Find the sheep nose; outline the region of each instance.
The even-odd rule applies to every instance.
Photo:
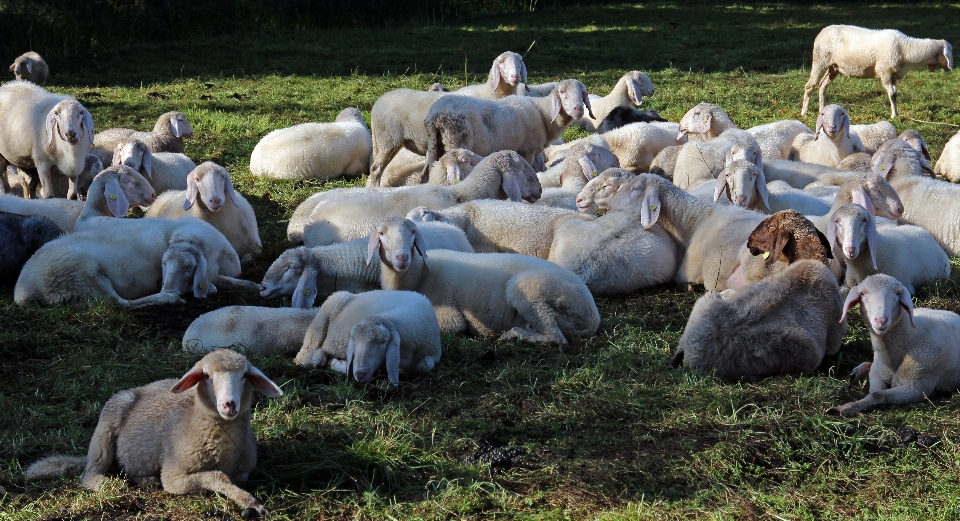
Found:
[[[746,199],[744,195],[738,195],[736,198],[736,205],[740,207],[744,207],[746,203]]]
[[[877,325],[879,328],[883,328],[887,322],[887,321],[886,317],[876,317],[875,316],[874,321]]]
[[[409,263],[410,259],[410,255],[406,253],[400,253],[395,255],[396,265],[397,268],[405,268]]]
[[[222,204],[222,199],[218,197],[214,197],[210,198],[210,200],[211,205],[213,205],[219,208]]]
[[[854,255],[854,251],[853,247],[845,247],[844,250],[848,258],[852,258]]]
[[[220,406],[221,413],[227,416],[235,416],[237,413],[237,409],[236,402],[231,400],[232,401],[222,402]]]
[[[263,292],[267,289],[265,285],[261,283],[260,285],[259,283],[259,288],[261,292]]]
[[[64,133],[66,134],[67,140],[71,143],[75,143],[78,141],[76,132],[71,130]]]
[[[355,370],[354,373],[355,380],[362,383],[367,381],[369,378],[368,372],[364,370]]]

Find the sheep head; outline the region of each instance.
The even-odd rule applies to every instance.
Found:
[[[483,156],[478,155],[467,149],[457,148],[446,153],[438,160],[446,172],[446,184],[451,185],[456,184],[463,180],[470,174],[483,158]]]
[[[401,273],[406,271],[412,263],[414,249],[418,252],[426,266],[427,257],[424,240],[415,223],[403,217],[393,217],[380,224],[375,232],[369,236],[366,265],[369,266],[378,252],[382,263],[388,265],[394,270]]]
[[[928,67],[931,72],[941,68],[947,71],[953,71],[954,63],[951,44],[945,40],[940,40],[942,47],[942,52],[937,57],[935,63],[929,63]]]
[[[162,115],[158,120],[154,128],[154,133],[163,134],[169,129],[173,136],[178,138],[182,137],[193,138],[193,129],[187,118],[183,113],[176,111],[172,111]]]
[[[284,252],[268,269],[260,286],[260,295],[265,298],[274,298],[288,295],[292,296],[291,303],[292,307],[307,308],[312,306],[317,296],[317,281],[318,273],[317,269],[309,260],[309,252],[307,247],[298,247]]]
[[[152,180],[152,153],[149,148],[141,141],[130,138],[125,138],[117,143],[114,152],[112,163],[114,165],[123,164],[139,172],[146,177]]]
[[[862,206],[874,216],[878,215],[892,219],[898,219],[903,215],[904,209],[903,204],[896,191],[882,175],[871,172],[856,175],[852,177],[842,186],[838,196],[849,190],[851,201]]]
[[[54,141],[57,137],[71,145],[77,145],[82,138],[86,138],[90,145],[93,146],[94,128],[92,117],[85,107],[75,100],[71,99],[65,99],[57,104],[47,115],[45,121],[45,141],[48,148],[54,147]]]
[[[382,367],[386,367],[389,382],[394,385],[398,385],[399,381],[400,348],[401,342],[399,332],[393,324],[379,317],[374,316],[358,323],[351,329],[348,344],[346,363],[348,370],[352,364],[354,377],[357,382],[364,383],[370,381],[376,372]]]
[[[885,274],[873,274],[851,289],[843,305],[843,311],[840,321],[844,320],[848,311],[858,304],[861,304],[861,317],[873,334],[882,336],[899,322],[903,309],[907,312],[911,325],[916,328],[913,316],[914,307],[910,294],[897,279]]]
[[[596,119],[592,112],[589,96],[586,88],[580,81],[572,79],[568,79],[560,82],[550,95],[551,100],[551,122],[555,122],[561,113],[572,119],[580,119],[584,117],[584,111],[588,113],[591,119]]]
[[[754,201],[754,194],[758,195],[765,209],[770,210],[769,197],[766,185],[766,181],[763,171],[754,164],[745,160],[740,159],[731,161],[732,157],[728,156],[728,162],[726,167],[718,176],[715,187],[714,196],[714,202],[718,201],[724,192],[735,205],[749,209]]]
[[[609,207],[611,198],[617,193],[622,185],[637,176],[631,172],[621,168],[609,168],[587,183],[578,194],[576,201],[578,209],[581,213],[586,213],[606,211]]]
[[[501,80],[512,86],[517,86],[522,80],[525,84],[527,80],[526,69],[521,56],[515,52],[507,51],[502,53],[493,61],[489,76],[488,83],[492,91],[495,92]]]
[[[848,259],[854,259],[859,256],[861,245],[865,244],[870,251],[872,264],[874,269],[878,268],[876,258],[877,228],[873,216],[860,204],[849,203],[842,206],[835,211],[828,224],[827,239],[831,247],[835,245],[839,248],[844,257]]]
[[[719,106],[712,103],[702,102],[697,105],[685,113],[679,124],[679,133],[677,137],[678,142],[688,134],[703,135],[708,133],[711,129],[715,113],[723,113],[723,111]]]
[[[228,349],[221,349],[208,354],[196,363],[171,389],[171,393],[178,394],[184,392],[191,388],[196,387],[197,402],[213,416],[229,421],[246,415],[250,411],[251,393],[254,388],[271,397],[277,397],[283,394],[279,387],[248,361],[245,356]]]
[[[765,219],[751,233],[747,241],[747,247],[753,256],[763,255],[767,267],[779,260],[789,265],[799,260],[808,259],[816,260],[828,265],[832,255],[829,241],[812,223],[801,214],[793,210],[785,210],[776,213]]]
[[[208,295],[216,292],[215,286],[207,280],[207,263],[202,251],[198,246],[188,241],[176,241],[171,243],[162,258],[162,277],[163,285],[161,291],[169,291],[181,295],[192,290],[194,298],[204,298]]]
[[[185,211],[191,208],[199,199],[205,207],[211,211],[216,212],[221,209],[225,201],[225,197],[229,197],[234,206],[239,206],[236,200],[235,191],[228,172],[223,167],[212,162],[207,161],[196,167],[187,177],[186,199],[183,207]]]
[[[850,122],[848,113],[842,106],[835,104],[831,104],[820,109],[815,129],[816,135],[814,140],[817,140],[821,131],[829,138],[833,139],[845,130],[848,140],[850,137]]]
[[[626,83],[627,93],[631,102],[638,106],[642,106],[643,97],[650,97],[654,95],[654,87],[651,81],[647,75],[639,71],[631,71],[625,75],[623,79]]]

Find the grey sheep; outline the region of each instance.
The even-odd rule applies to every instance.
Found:
[[[170,111],[160,116],[151,132],[142,132],[131,129],[119,128],[107,129],[94,135],[94,151],[105,165],[112,161],[113,152],[118,142],[125,138],[132,138],[144,142],[152,152],[168,152],[183,153],[185,146],[182,138],[193,138],[193,129],[185,114],[177,111]]]
[[[43,58],[37,52],[29,51],[16,58],[12,65],[10,66],[9,71],[14,73],[16,79],[29,81],[40,86],[44,86],[49,76],[49,67]]]
[[[40,216],[24,216],[0,212],[0,286],[14,286],[24,264],[40,247],[62,235],[63,231],[50,219]]]

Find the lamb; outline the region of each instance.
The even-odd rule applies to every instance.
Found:
[[[263,250],[253,209],[249,202],[234,190],[229,173],[221,166],[209,161],[201,164],[187,176],[187,190],[164,192],[147,210],[145,218],[162,217],[177,218],[184,215],[191,215],[210,223],[227,238],[240,257],[242,263],[247,263]],[[225,204],[226,196],[230,199],[233,205]]]
[[[802,122],[798,120],[782,120],[753,127],[747,130],[756,140],[761,150],[764,159],[789,159],[792,146],[797,136],[804,134],[814,135],[813,131]]]
[[[5,172],[9,164],[26,169],[36,169],[41,185],[41,193],[45,199],[53,196],[53,173],[58,171],[70,179],[69,197],[76,198],[76,178],[84,169],[86,157],[93,143],[94,134],[93,121],[87,109],[72,97],[49,93],[41,87],[24,80],[8,82],[0,88],[0,172]]]
[[[372,159],[370,170],[371,186],[380,186],[384,169],[402,147],[419,155],[426,155],[428,137],[424,121],[433,103],[449,93],[441,92],[427,92],[408,89],[396,89],[381,95],[376,101],[371,109]]]
[[[29,81],[41,87],[45,85],[49,75],[49,67],[43,58],[37,52],[29,51],[16,58],[12,65],[9,67],[9,71],[14,73],[16,80],[22,80]]]
[[[305,123],[272,131],[262,138],[254,148],[250,160],[250,171],[254,176],[278,179],[331,179],[342,176],[358,176],[367,172],[372,152],[372,138],[360,111],[352,106],[340,111],[333,123]]]
[[[717,137],[728,130],[738,128],[734,121],[717,104],[702,102],[686,112],[679,124],[679,133],[677,137],[678,143],[682,135],[687,136],[690,141],[707,141]]]
[[[819,103],[822,108],[825,104],[825,91],[838,74],[855,78],[879,78],[888,95],[891,109],[891,119],[897,117],[897,82],[915,67],[926,64],[932,72],[939,67],[949,70],[953,70],[952,46],[945,40],[921,39],[909,37],[899,31],[890,29],[876,30],[846,25],[830,25],[821,30],[814,42],[810,77],[804,88],[801,116],[806,116],[812,92],[819,82]]]
[[[897,137],[897,132],[893,124],[888,121],[881,121],[871,124],[865,124],[851,125],[849,130],[850,134],[850,138],[857,150],[861,150],[871,154],[886,141]]]
[[[251,425],[251,391],[255,389],[270,397],[280,397],[284,392],[241,354],[224,349],[205,355],[180,380],[167,379],[117,393],[104,404],[86,457],[52,456],[34,463],[23,472],[26,479],[42,479],[83,472],[81,482],[84,487],[96,491],[104,484],[106,474],[115,463],[127,478],[138,484],[160,483],[165,491],[172,494],[194,494],[206,490],[219,492],[244,508],[244,519],[267,515],[267,510],[254,496],[235,485],[236,481],[245,481],[256,466],[256,441]]]
[[[261,296],[265,298],[291,297],[293,307],[306,308],[312,306],[318,294],[329,294],[338,290],[362,292],[380,288],[380,267],[365,265],[367,238],[323,246],[301,247],[287,250],[269,267],[260,286]],[[449,223],[431,222],[421,224],[419,228],[421,235],[437,249],[447,249],[466,252],[474,251],[463,231]]]
[[[457,90],[455,94],[486,99],[498,99],[506,96],[519,94],[525,87],[527,80],[527,71],[521,55],[507,50],[493,60],[487,83],[466,86]]]
[[[144,177],[148,178],[157,193],[162,193],[169,190],[186,190],[188,186],[187,178],[189,174],[198,167],[191,159],[183,154],[168,152],[153,153],[143,142],[132,138],[123,138],[116,146],[112,162],[114,165],[123,164],[141,173]]]
[[[622,167],[635,173],[640,173],[648,171],[652,162],[660,151],[685,140],[677,138],[679,127],[676,123],[633,123],[605,133],[601,136],[607,143],[609,148],[619,159]]]
[[[723,135],[706,142],[694,142],[686,144],[679,154],[674,170],[673,182],[686,191],[696,187],[705,181],[714,181],[725,167],[727,162],[739,159],[744,159],[762,168],[763,160],[760,148],[753,136],[745,131],[737,129],[727,130]]]
[[[673,365],[683,364],[696,370],[713,371],[721,378],[764,377],[782,374],[811,374],[820,366],[825,355],[833,355],[839,351],[846,326],[842,321],[843,299],[834,277],[826,266],[816,260],[800,260],[786,268],[783,272],[753,284],[740,291],[709,292],[697,300],[672,359]]]
[[[633,173],[621,168],[611,168],[602,172],[583,187],[577,196],[576,203],[578,211],[584,213],[605,212],[609,207],[609,201],[619,190],[621,186],[635,177]]]
[[[586,184],[601,172],[611,168],[618,168],[620,164],[616,156],[606,148],[583,144],[576,147],[562,162],[542,173],[537,174],[542,186],[560,186],[544,189],[539,200],[534,204],[553,206],[576,210],[576,198],[578,194]]]
[[[182,112],[170,111],[159,117],[152,132],[140,132],[132,129],[114,128],[102,131],[93,136],[93,142],[97,151],[95,152],[105,164],[110,162],[113,151],[120,140],[126,138],[136,139],[146,144],[152,152],[166,152],[183,153],[185,146],[182,138],[193,138],[193,129],[188,119]]]
[[[713,201],[718,202],[724,194],[736,205],[763,213],[774,213],[784,210],[792,209],[808,215],[825,215],[831,206],[819,198],[804,194],[800,190],[769,191],[763,169],[745,160],[737,160],[728,164],[718,176],[713,193]]]
[[[936,175],[955,183],[960,182],[960,131],[945,144],[936,164],[934,171]]]
[[[74,181],[75,189],[73,193],[70,192],[70,179],[56,171],[53,177],[53,198],[66,198],[72,195],[72,199],[82,200],[86,198],[89,187],[94,177],[104,169],[103,163],[94,154],[86,154],[83,169]],[[40,183],[39,175],[36,169],[23,169],[10,165],[7,169],[8,176],[14,178],[14,182],[20,184],[19,195],[25,198],[33,198]],[[16,192],[12,189],[10,193]]]
[[[296,222],[292,218],[287,236],[295,235],[291,231],[294,225],[303,226],[302,237],[312,236],[314,244],[324,245],[368,236],[385,218],[403,215],[419,205],[440,210],[468,200],[488,198],[508,198],[514,201],[526,200],[533,202],[539,198],[541,191],[535,174],[529,164],[514,151],[499,151],[483,159],[465,180],[450,186],[421,186],[394,188],[356,189],[340,189],[323,192],[320,197],[309,199],[302,204],[311,204],[315,207],[307,218]]]
[[[856,367],[853,374],[861,377],[869,372],[870,393],[862,399],[829,409],[828,413],[851,416],[878,405],[891,404],[898,405],[923,402],[937,392],[948,392],[960,387],[960,350],[958,344],[960,337],[960,316],[952,312],[925,308],[914,308],[910,293],[894,277],[875,273],[849,291],[843,307],[845,317],[847,312],[859,303],[861,317],[868,327],[874,354],[873,362],[866,362]],[[905,310],[910,323],[909,328],[902,316]]]
[[[627,106],[617,106],[606,115],[597,127],[596,133],[601,134],[626,125],[631,123],[642,122],[667,122],[654,110],[639,110],[635,108]]]
[[[603,97],[589,94],[588,107],[592,108],[589,118],[581,116],[574,123],[593,133],[613,110],[619,107],[629,107],[630,103],[641,106],[644,96],[649,97],[653,96],[655,91],[653,84],[647,75],[639,71],[630,71],[621,77],[608,95]]]
[[[834,167],[843,159],[850,154],[863,150],[856,145],[850,134],[850,123],[849,116],[844,108],[839,105],[833,104],[822,107],[818,116],[815,135],[807,134],[800,134],[793,143],[790,159],[796,159],[802,162],[817,164]],[[825,140],[819,140],[821,135],[827,136]]]
[[[218,348],[226,347],[241,346],[250,352],[262,355],[282,355],[295,353],[302,344],[304,335],[317,313],[317,309],[283,308],[272,308],[253,306],[229,306],[202,314],[193,321],[187,329],[183,337],[182,344],[183,350],[196,353],[206,353]]]
[[[852,286],[861,283],[867,276],[877,273],[889,274],[899,280],[911,294],[923,284],[932,280],[948,278],[950,273],[950,259],[929,232],[919,226],[907,225],[878,227],[872,214],[858,204],[846,204],[837,209],[832,215],[827,232],[828,241],[843,255],[847,267],[845,285]]]
[[[535,98],[510,96],[497,100],[486,100],[454,95],[443,97],[434,102],[425,119],[427,138],[426,160],[428,167],[448,150],[454,148],[466,148],[483,156],[502,150],[515,150],[530,164],[549,144],[560,136],[573,120],[582,117],[585,110],[592,115],[590,103],[585,86],[577,80],[563,80],[547,98]]]
[[[429,92],[450,92],[450,89],[445,86],[442,83],[436,82],[429,86],[427,90]]]
[[[501,333],[500,340],[517,340],[566,344],[568,338],[593,336],[599,326],[600,316],[589,290],[577,275],[548,261],[518,254],[480,254],[428,249],[415,224],[407,219],[392,219],[381,224],[371,236],[368,249],[368,265],[379,253],[382,289],[418,291],[433,303],[442,334],[455,334],[467,331],[485,336]]]
[[[62,235],[63,231],[50,219],[40,216],[23,216],[12,214],[0,213],[0,286],[13,286],[24,264],[40,247]]]
[[[334,293],[325,301],[304,335],[301,349],[294,360],[297,364],[309,367],[329,367],[337,372],[349,373],[352,364],[354,378],[361,383],[369,382],[380,368],[385,368],[391,385],[398,386],[400,373],[429,373],[440,360],[442,353],[439,323],[430,301],[423,295],[410,291],[377,290],[359,294],[342,291]]]

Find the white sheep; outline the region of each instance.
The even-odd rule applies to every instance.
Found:
[[[130,167],[139,172],[150,181],[157,193],[162,193],[169,190],[185,190],[188,186],[187,177],[197,166],[191,159],[183,154],[170,152],[162,152],[154,153],[141,141],[131,138],[124,138],[117,143],[112,161],[114,165],[123,164]]]
[[[821,199],[806,194],[787,185],[785,190],[773,191],[768,188],[763,170],[752,163],[742,160],[737,160],[730,163],[719,175],[715,183],[705,183],[714,185],[713,199],[716,203],[724,196],[735,205],[764,213],[775,213],[782,210],[793,209],[807,215],[824,215],[830,210],[830,205]]]
[[[813,260],[801,260],[792,264],[782,272],[757,282],[740,291],[709,292],[697,301],[691,313],[672,360],[674,365],[682,364],[698,370],[713,371],[723,378],[762,377],[783,374],[811,374],[819,367],[825,355],[833,355],[839,351],[846,326],[840,319],[843,307],[842,296],[834,276],[823,263]]]
[[[570,152],[576,146],[588,144],[596,146],[609,148],[607,141],[599,135],[595,134],[589,134],[591,135],[564,143],[552,144],[544,149],[543,155],[544,161],[544,168],[538,171],[546,170],[546,168],[554,166],[563,160]],[[542,186],[545,188],[559,186],[558,184],[548,184]]]
[[[431,300],[443,334],[454,334],[468,331],[485,336],[501,333],[500,339],[567,344],[568,338],[593,336],[599,326],[600,316],[590,291],[577,275],[546,260],[518,254],[482,254],[428,249],[415,224],[407,219],[392,219],[381,224],[371,236],[368,249],[368,263],[378,256],[381,267],[381,284],[384,289],[417,291]]]
[[[854,145],[855,149],[871,154],[875,152],[883,143],[890,139],[898,137],[896,129],[893,124],[888,121],[881,121],[871,124],[864,124],[850,125],[850,138]]]
[[[302,347],[294,359],[297,364],[309,367],[328,367],[333,370],[349,374],[351,367],[355,380],[361,383],[369,381],[379,369],[386,369],[390,384],[398,385],[400,373],[429,373],[440,360],[442,353],[439,324],[431,303],[424,295],[410,291],[377,290],[358,294],[342,291],[334,293],[324,301],[302,340]]]
[[[631,172],[620,168],[611,168],[602,172],[595,178],[591,180],[582,188],[577,197],[576,202],[578,211],[584,213],[605,212],[609,207],[609,201],[619,190],[622,185],[637,176]]]
[[[627,106],[631,103],[638,106],[642,105],[643,97],[652,97],[655,91],[653,83],[647,75],[639,71],[630,71],[623,75],[607,96],[602,97],[590,94],[588,99],[593,112],[589,117],[583,116],[573,123],[582,127],[587,131],[594,132],[600,124],[615,107]]]
[[[536,175],[528,163],[514,151],[499,151],[484,158],[464,181],[450,186],[425,185],[399,188],[339,189],[324,192],[305,201],[303,205],[313,205],[313,211],[305,218],[292,219],[288,228],[288,237],[296,235],[294,225],[304,230],[298,234],[303,238],[312,237],[313,244],[322,245],[345,241],[367,236],[386,218],[404,215],[418,205],[436,209],[446,208],[465,201],[486,198],[508,198],[514,201],[527,200],[532,202],[539,198],[541,191]]]
[[[29,51],[16,58],[12,65],[9,67],[9,71],[14,73],[16,80],[24,80],[29,81],[39,86],[44,86],[49,76],[49,67],[43,58],[37,52]]]
[[[527,71],[521,55],[507,50],[494,59],[486,83],[466,86],[456,90],[454,94],[486,99],[498,99],[510,95],[521,94],[520,90],[524,90],[527,79]]]
[[[932,235],[921,227],[912,225],[884,226],[878,229],[874,216],[858,204],[845,204],[832,214],[827,233],[828,242],[845,258],[846,268],[845,286],[854,286],[873,273],[883,273],[894,277],[901,282],[908,291],[912,293],[923,284],[934,280],[948,278],[950,274],[950,260]]]
[[[860,152],[856,152],[847,156],[837,163],[836,168],[840,170],[863,172],[867,172],[871,171],[872,153]],[[817,183],[826,184],[818,181]]]
[[[420,184],[449,185],[463,180],[483,158],[466,149],[452,149],[439,158],[430,168],[426,179],[423,178],[423,170],[426,164],[425,157],[415,154],[402,147],[395,157],[384,169],[381,177],[379,186],[386,187],[415,186]],[[367,178],[366,188],[375,188],[372,177]]]
[[[588,144],[577,145],[563,161],[544,172],[538,174],[542,187],[548,179],[550,184],[559,184],[555,187],[544,189],[540,197],[535,204],[559,207],[577,211],[576,200],[579,193],[588,182],[598,176],[600,172],[621,166],[618,159],[609,149]]]
[[[908,129],[894,137],[908,143],[909,145],[920,153],[919,161],[923,170],[932,177],[936,177],[934,170],[928,161],[932,159],[925,141],[921,133],[914,129]],[[882,143],[875,148],[878,150]],[[894,135],[889,138],[892,139]]]
[[[443,92],[428,92],[409,89],[395,89],[380,96],[371,108],[372,158],[370,169],[371,186],[380,186],[384,169],[402,147],[419,155],[426,155],[428,136],[424,121],[433,103],[449,93]]]
[[[549,96],[542,98],[511,96],[496,100],[488,100],[453,95],[442,97],[432,105],[423,122],[426,126],[427,142],[426,160],[428,167],[448,150],[455,148],[465,148],[483,156],[502,150],[515,150],[530,164],[551,142],[560,137],[573,120],[582,116],[591,109],[586,89],[582,83],[576,80],[563,80]]]
[[[122,128],[113,128],[102,131],[93,136],[93,140],[98,157],[106,164],[110,161],[116,145],[121,139],[128,138],[136,139],[146,144],[152,152],[166,152],[183,153],[185,146],[182,138],[191,138],[193,134],[193,129],[187,118],[183,113],[176,111],[170,111],[160,116],[155,125],[153,131],[145,132]]]
[[[36,462],[23,472],[26,479],[42,479],[83,472],[81,482],[84,487],[96,491],[104,484],[107,473],[115,464],[128,479],[138,484],[160,483],[165,491],[172,494],[195,494],[205,490],[221,493],[245,509],[242,517],[246,519],[267,515],[267,510],[254,496],[234,484],[246,480],[256,466],[256,439],[251,426],[251,405],[253,388],[270,397],[282,396],[281,389],[243,356],[230,350],[219,350],[204,356],[180,380],[168,379],[116,393],[104,404],[86,457],[52,456]]]
[[[0,87],[0,172],[5,172],[9,164],[22,168],[35,168],[41,184],[41,193],[45,199],[53,196],[53,175],[56,170],[70,179],[69,199],[76,198],[76,177],[84,170],[86,157],[93,144],[94,134],[93,121],[89,112],[75,99],[69,96],[53,94],[28,81],[21,80],[7,83]]]
[[[888,95],[891,109],[891,118],[897,117],[897,82],[915,67],[926,64],[932,70],[941,67],[949,71],[953,69],[952,46],[945,40],[920,39],[907,36],[901,32],[893,29],[876,30],[847,25],[830,25],[821,30],[814,41],[810,77],[805,86],[801,111],[801,116],[806,116],[812,92],[819,85],[819,103],[822,108],[825,104],[825,91],[839,73],[852,78],[879,78]]]
[[[104,169],[104,164],[94,154],[87,154],[84,161],[84,165],[82,170],[73,181],[75,185],[74,191],[71,195],[70,188],[71,180],[58,171],[54,171],[53,182],[53,198],[66,198],[72,195],[74,199],[82,200],[86,198],[89,187],[94,177]],[[7,169],[7,176],[15,184],[19,183],[18,187],[12,189],[7,192],[26,198],[33,198],[40,183],[39,175],[36,169],[29,169],[20,168],[10,165]],[[0,181],[5,180],[0,176]]]
[[[948,180],[955,183],[960,182],[960,131],[945,144],[938,159],[934,170],[935,174]]]
[[[679,133],[677,137],[678,143],[682,135],[686,135],[690,141],[707,141],[717,137],[728,130],[738,128],[734,121],[717,104],[702,102],[686,112],[679,123]]]
[[[619,159],[622,167],[635,173],[642,173],[648,171],[655,157],[664,149],[686,141],[686,137],[678,138],[679,126],[675,123],[665,122],[644,123],[632,123],[605,133],[601,136],[607,143],[609,148]]]
[[[720,136],[705,142],[688,142],[679,152],[673,175],[673,182],[683,189],[688,190],[696,187],[705,181],[714,181],[729,161],[744,159],[762,168],[763,158],[760,148],[753,136],[745,131],[737,129],[732,129],[725,132]]]
[[[372,137],[359,110],[349,106],[340,112],[333,123],[305,123],[272,131],[262,138],[254,148],[250,158],[250,172],[255,176],[279,179],[330,179],[342,176],[358,176],[367,172],[372,152]]]
[[[821,182],[838,186],[843,184],[852,174],[848,171],[840,170],[836,168],[817,164],[786,160],[772,159],[765,158],[763,162],[763,170],[768,183],[776,181],[783,181],[796,188],[801,189],[812,183]]]
[[[250,262],[262,249],[255,213],[249,202],[234,190],[229,173],[221,166],[209,161],[201,164],[187,176],[187,190],[173,190],[162,193],[154,204],[150,205],[145,214],[146,218],[163,217],[177,218],[189,214],[210,223],[228,239],[240,257],[242,263]],[[232,204],[225,204],[228,197]]]
[[[666,147],[659,152],[650,164],[649,172],[658,175],[672,181],[674,174],[677,160],[684,145],[675,145]]]
[[[295,353],[300,347],[307,329],[317,313],[317,308],[272,308],[256,306],[229,306],[202,314],[192,322],[184,334],[182,341],[182,350],[197,353],[206,353],[216,349],[240,346],[249,352],[264,355],[282,355]]]
[[[914,307],[910,293],[894,277],[875,273],[851,289],[844,304],[844,314],[860,303],[860,315],[868,328],[874,353],[873,362],[866,362],[854,368],[854,375],[859,376],[869,373],[869,394],[862,399],[829,409],[828,412],[848,416],[855,415],[866,409],[885,404],[898,405],[923,402],[935,393],[952,391],[960,387],[960,316],[948,311]],[[906,311],[909,326],[902,315]]]
[[[821,107],[816,124],[816,134],[799,134],[793,144],[790,159],[796,159],[802,162],[834,167],[847,156],[856,152],[863,151],[862,147],[858,147],[850,135],[850,121],[849,116],[843,106],[832,104]],[[823,136],[827,139],[819,139]]]
[[[799,120],[781,120],[756,126],[746,130],[756,139],[764,159],[788,159],[794,140],[801,134],[814,134],[813,130]]]

